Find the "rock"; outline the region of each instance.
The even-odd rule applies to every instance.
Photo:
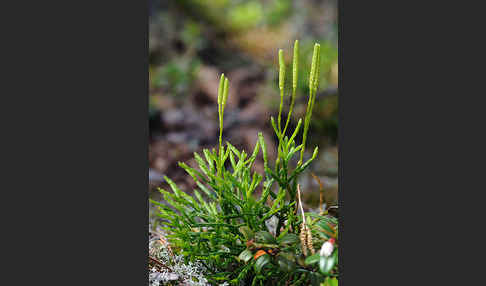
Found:
[[[248,126],[242,126],[230,130],[230,142],[239,149],[243,149],[250,156],[253,150],[258,139],[258,133],[262,132],[265,142],[269,161],[275,160],[276,156],[276,147],[274,143],[273,138],[267,131],[263,131],[259,128]],[[262,158],[262,153],[260,149],[258,158]]]
[[[248,105],[239,113],[239,117],[240,121],[245,123],[246,124],[257,123],[261,123],[266,121],[264,120],[269,120],[269,113],[265,106],[260,103],[254,101]]]
[[[167,141],[173,144],[181,144],[187,141],[188,139],[188,133],[183,131],[179,132],[171,132],[166,135],[166,137]]]
[[[157,140],[153,142],[152,143],[149,148],[149,162],[150,166],[154,166],[155,160],[159,157],[163,157],[167,158],[167,149],[169,148],[169,144],[164,140]]]
[[[207,98],[213,104],[217,104],[218,91],[219,87],[219,83],[221,75],[221,72],[217,69],[213,67],[205,66],[201,66],[197,75],[196,80],[196,85],[200,91],[199,96],[203,96]],[[236,108],[238,103],[237,93],[235,87],[231,78],[228,78],[229,80],[228,98],[227,103],[227,107],[232,108]]]
[[[260,85],[264,79],[263,74],[258,68],[252,67],[244,67],[232,71],[228,76],[233,86],[237,91],[238,105],[241,108],[254,101],[258,93]]]
[[[312,164],[312,168],[316,174],[329,176],[336,178],[338,175],[338,151],[337,147],[333,147],[324,149],[318,157]]]
[[[162,115],[162,119],[164,123],[164,124],[167,128],[174,129],[183,126],[185,117],[183,112],[179,109],[173,109],[169,110],[163,111]]]
[[[160,173],[164,173],[167,169],[168,168],[170,163],[163,157],[156,157],[153,164],[154,172],[156,171]],[[149,174],[150,176],[150,173]]]
[[[159,184],[163,182],[164,180],[164,175],[156,170],[149,168],[149,183],[154,184]]]

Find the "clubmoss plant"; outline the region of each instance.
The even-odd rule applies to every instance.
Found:
[[[224,113],[228,95],[229,82],[225,75],[221,75],[218,92],[219,134],[218,150],[204,149],[202,155],[193,153],[199,168],[192,168],[184,163],[178,163],[193,178],[197,185],[197,189],[193,190],[194,197],[181,191],[171,179],[165,177],[172,191],[160,190],[167,204],[151,201],[159,206],[159,215],[165,222],[165,230],[172,247],[180,251],[188,261],[200,261],[208,271],[207,280],[214,284],[228,282],[233,285],[263,285],[292,283],[292,285],[307,285],[309,280],[315,285],[325,281],[326,277],[337,277],[337,249],[321,263],[319,255],[314,249],[320,249],[322,244],[331,238],[337,241],[337,222],[334,218],[311,213],[305,214],[301,205],[301,215],[297,213],[298,177],[317,156],[318,149],[316,146],[311,158],[303,162],[307,135],[319,79],[319,44],[315,44],[309,83],[310,90],[308,103],[304,121],[299,120],[294,130],[286,134],[296,95],[298,72],[298,57],[299,41],[294,43],[291,104],[283,131],[281,121],[284,96],[286,67],[284,60],[283,50],[279,50],[279,74],[280,104],[277,124],[272,116],[271,122],[278,140],[277,157],[275,162],[269,162],[265,139],[261,132],[251,154],[239,150],[228,142],[223,145],[222,138]],[[252,167],[261,149],[264,163],[264,174],[253,172]],[[296,139],[303,124],[303,128],[301,144],[297,146]],[[294,167],[291,160],[300,150],[300,159]],[[269,230],[269,224],[274,224],[273,230]]]

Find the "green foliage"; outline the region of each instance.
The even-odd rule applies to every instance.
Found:
[[[228,15],[228,19],[232,19],[229,22],[233,28],[238,30],[241,29],[245,29],[250,28],[260,22],[261,22],[264,16],[262,6],[260,1],[247,1],[235,6],[230,10]]]
[[[292,11],[292,2],[289,0],[273,0],[267,9],[266,16],[266,22],[270,25],[277,25],[282,22],[285,18],[290,16]]]
[[[211,24],[219,30],[237,32],[246,31],[262,24],[277,25],[287,18],[292,14],[292,1],[288,0],[277,0],[267,1],[251,0],[247,1],[231,0],[215,0],[211,1],[201,0],[179,0],[177,3],[189,11],[192,11],[205,21]]]
[[[272,117],[271,122],[278,140],[278,156],[275,162],[269,162],[265,141],[262,133],[258,133],[258,139],[251,154],[239,150],[228,142],[222,143],[222,134],[225,105],[228,97],[229,81],[225,76],[221,75],[218,93],[218,108],[220,129],[218,150],[203,150],[203,154],[194,153],[194,157],[198,165],[198,169],[190,167],[184,163],[178,163],[194,180],[199,188],[193,190],[194,197],[180,190],[172,180],[166,178],[172,192],[160,188],[167,205],[154,201],[159,207],[159,215],[165,222],[169,240],[173,248],[181,250],[189,261],[201,260],[211,273],[207,278],[214,283],[226,281],[234,285],[282,285],[289,280],[295,285],[304,285],[308,280],[314,285],[325,282],[328,276],[337,276],[337,248],[330,257],[306,257],[302,250],[303,243],[299,236],[299,230],[304,222],[308,228],[312,246],[308,249],[320,248],[323,243],[331,238],[337,239],[337,220],[331,217],[308,213],[305,219],[297,214],[296,194],[299,176],[317,156],[318,150],[316,146],[311,158],[304,160],[303,155],[317,88],[319,84],[319,44],[315,44],[309,83],[309,100],[304,121],[300,119],[295,129],[287,132],[288,122],[291,116],[292,107],[287,115],[287,121],[283,130],[281,124],[283,93],[281,93],[280,111],[277,121]],[[252,167],[261,150],[264,163],[264,174],[253,172]],[[282,49],[279,53],[281,79],[279,83],[280,90],[284,91],[285,81],[285,68]],[[298,71],[296,68],[293,72],[293,99],[295,94]],[[298,62],[298,40],[294,46],[294,63]],[[300,160],[295,166],[291,166],[292,158],[300,154]],[[297,145],[296,139],[302,129],[302,144]]]
[[[170,61],[164,65],[152,71],[151,78],[151,88],[163,89],[164,93],[176,96],[182,96],[189,90],[190,86],[194,80],[200,64],[199,61],[187,58],[178,58]]]

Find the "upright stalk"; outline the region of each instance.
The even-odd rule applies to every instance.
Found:
[[[316,43],[314,46],[313,56],[312,61],[310,74],[309,81],[309,97],[304,124],[303,139],[302,144],[303,146],[301,150],[299,164],[300,166],[303,162],[303,156],[305,151],[305,147],[309,125],[312,113],[315,98],[319,81],[319,77],[320,69],[319,65],[320,61],[320,45]]]
[[[228,91],[229,85],[228,80],[222,73],[220,80],[220,82],[218,92],[218,104],[219,126],[219,151],[218,149],[219,155],[217,175],[219,176],[223,176],[222,171],[223,152],[222,141],[223,123],[224,115],[224,111],[227,100],[228,95]]]
[[[284,129],[283,134],[285,134],[291,117],[295,101],[296,92],[298,80],[298,60],[299,46],[299,42],[297,39],[294,44],[293,57],[293,73],[292,80],[293,78],[291,103],[289,111]]]
[[[283,51],[282,49],[279,49],[279,79],[280,99],[280,103],[278,119],[278,129],[281,137],[283,137],[281,126],[281,116],[283,105],[284,86],[285,82],[285,65]]]

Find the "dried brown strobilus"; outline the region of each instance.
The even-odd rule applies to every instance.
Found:
[[[300,185],[297,185],[298,195],[298,203],[299,203],[302,214],[302,221],[299,238],[301,242],[301,246],[304,256],[307,256],[308,251],[306,250],[310,250],[313,255],[315,252],[312,241],[312,235],[310,230],[307,225],[304,212],[302,205],[301,196]]]

